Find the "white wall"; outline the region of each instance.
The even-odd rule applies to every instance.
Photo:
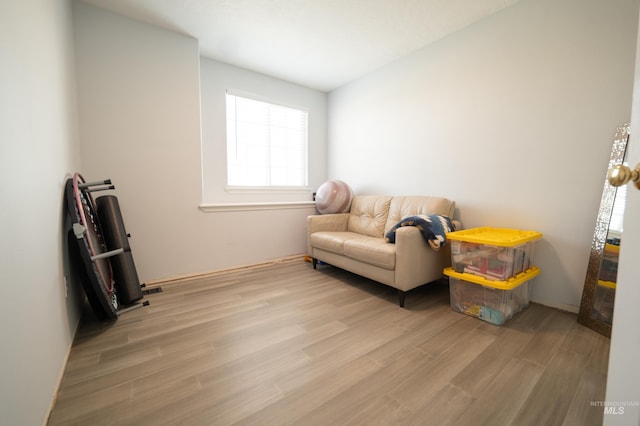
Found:
[[[0,287],[2,293],[0,315],[0,335],[2,339],[0,357],[0,411],[3,425],[38,425],[45,421],[60,379],[79,318],[79,289],[70,285],[69,295],[65,298],[65,286],[63,190],[66,178],[80,166],[74,81],[71,9],[67,0],[25,0],[0,2],[0,133],[0,184],[2,199],[2,209],[0,225]]]
[[[202,201],[200,118],[200,65],[197,40],[128,19],[86,4],[75,3],[74,14],[83,168],[84,176],[90,180],[110,177],[114,181],[127,230],[132,234],[131,245],[138,272],[142,281],[206,272],[226,267],[250,264],[301,253],[306,250],[305,218],[313,209],[205,213],[198,208]],[[260,87],[293,91],[292,85],[237,69],[232,70],[213,61],[203,61],[203,79],[207,89],[227,82],[216,80],[223,75],[236,73],[242,77],[233,81],[247,86],[235,89],[256,90]],[[218,155],[224,156],[224,140],[216,139],[215,123],[223,123],[224,117],[209,118],[210,109],[204,109],[203,120],[212,131],[204,134],[208,141],[221,144]],[[203,106],[224,100],[224,92],[214,94],[205,90]]]
[[[427,194],[447,196],[455,201],[464,227],[489,226],[539,230],[545,238],[537,247],[536,261],[543,272],[535,281],[532,299],[546,304],[576,311],[580,300],[592,237],[612,140],[617,124],[630,121],[630,114],[638,7],[638,0],[601,1],[597,0],[526,0],[329,94],[329,178],[341,178],[353,186],[356,193]]]

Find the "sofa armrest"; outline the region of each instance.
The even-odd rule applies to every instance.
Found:
[[[426,283],[434,281],[442,277],[444,268],[450,264],[450,250],[448,245],[438,251],[433,250],[424,239],[420,231],[415,227],[401,227],[396,230],[396,286],[399,290],[407,291]]]
[[[310,237],[311,233],[323,231],[338,232],[347,231],[349,217],[349,213],[337,213],[335,214],[311,215],[307,217],[307,239],[308,253],[311,254]]]
[[[346,231],[349,217],[349,213],[339,213],[335,214],[313,215],[307,216],[308,234],[315,232],[322,231],[330,231],[337,232]]]

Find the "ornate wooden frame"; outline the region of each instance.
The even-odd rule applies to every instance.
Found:
[[[598,282],[599,275],[609,228],[610,221],[617,188],[611,185],[605,176],[604,186],[595,228],[587,270],[578,317],[578,322],[606,336],[611,337],[611,324],[596,318],[592,315],[594,300],[594,296]],[[625,124],[618,127],[614,139],[607,171],[623,162],[630,133],[630,124]]]

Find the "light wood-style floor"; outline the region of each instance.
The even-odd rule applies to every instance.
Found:
[[[313,268],[303,258],[162,285],[164,292],[146,296],[152,305],[126,314],[108,326],[86,316],[78,331],[49,425],[333,425],[581,425],[601,424],[603,409],[590,403],[604,400],[609,340],[577,323],[576,315],[533,304],[501,328],[450,310],[447,282],[430,284],[407,294],[406,309],[398,308],[396,290],[327,265]]]

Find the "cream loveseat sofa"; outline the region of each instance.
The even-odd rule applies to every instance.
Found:
[[[389,242],[384,236],[405,217],[417,215],[441,215],[453,219],[455,203],[445,198],[424,196],[402,196],[398,197],[370,195],[368,196],[355,196],[349,213],[310,215],[307,220],[307,234],[308,254],[312,259],[314,270],[319,261],[338,267],[398,289],[400,307],[404,306],[405,293],[413,288],[441,279],[443,268],[450,265],[450,250],[444,248],[437,251],[433,250],[418,228],[413,226],[398,227],[395,233],[395,244]],[[460,224],[454,221],[453,225],[459,229]]]

